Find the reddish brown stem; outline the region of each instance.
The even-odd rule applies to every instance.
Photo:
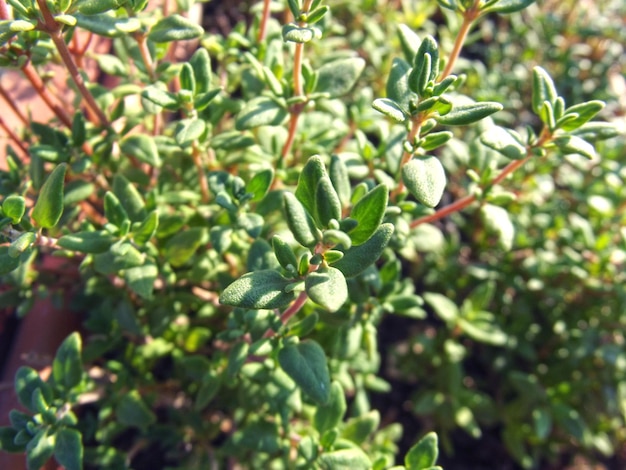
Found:
[[[1,84],[0,87],[0,95],[7,103],[20,120],[25,126],[29,126],[29,122],[27,118],[22,111],[16,104],[15,102]]]
[[[134,37],[137,43],[142,60],[147,71],[150,79],[153,82],[157,80],[154,63],[147,45],[146,35],[137,33]]]
[[[297,314],[307,301],[308,297],[306,291],[302,291],[293,303],[281,314],[280,319],[283,325],[286,325],[289,320],[296,314]],[[264,338],[269,338],[273,336],[276,332],[272,329],[268,329],[264,335]]]
[[[480,15],[479,1],[475,1],[473,6],[463,13],[463,21],[454,43],[453,49],[451,52],[445,68],[439,78],[439,82],[450,75],[459,56],[468,34],[474,22]]]
[[[28,61],[21,69],[22,71],[33,87],[46,104],[54,113],[57,117],[66,127],[71,128],[72,124],[71,119],[64,109],[56,103],[55,104],[54,99],[34,68]]]
[[[111,127],[107,118],[96,102],[94,97],[87,88],[83,78],[78,69],[64,40],[61,27],[55,20],[47,6],[46,0],[36,0],[44,19],[44,23],[40,24],[40,28],[49,34],[62,60],[84,101],[97,118],[99,124],[105,127]]]
[[[417,116],[412,119],[412,125],[409,133],[407,137],[407,141],[412,145],[416,138],[419,136],[421,128],[422,122],[422,116],[418,114]],[[394,201],[400,193],[401,194],[404,188],[404,184],[401,178],[399,176],[398,180],[398,184],[389,197]],[[403,153],[400,165],[398,170],[401,170],[403,166],[411,160],[413,153],[405,150]]]
[[[24,154],[25,156],[29,156],[28,150],[25,145],[22,141],[13,131],[6,123],[4,119],[0,115],[0,126],[4,129],[8,136],[15,144]]]
[[[259,26],[259,30],[257,40],[260,43],[265,39],[268,20],[269,21],[271,0],[264,0],[263,10]]]
[[[207,180],[198,146],[194,144],[192,148],[192,153],[193,159],[197,169],[200,188],[203,203],[207,203],[210,199],[208,182]]]

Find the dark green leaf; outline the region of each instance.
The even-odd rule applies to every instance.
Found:
[[[175,135],[175,139],[178,145],[183,146],[188,146],[193,144],[197,140],[201,139],[207,130],[206,122],[201,119],[183,119],[176,124]]]
[[[492,149],[511,159],[522,159],[526,157],[528,153],[521,137],[515,131],[497,126],[493,126],[480,136],[480,140],[483,144]]]
[[[283,195],[285,211],[287,218],[287,223],[296,240],[302,245],[308,247],[312,247],[321,239],[321,235],[312,218],[304,207],[296,197],[292,193],[286,192]]]
[[[274,235],[272,242],[275,254],[281,266],[287,270],[291,269],[295,270],[298,265],[298,261],[294,252],[292,248],[283,240],[278,235]]]
[[[374,234],[364,243],[358,246],[355,246],[346,251],[344,255],[340,260],[332,265],[341,271],[346,278],[354,277],[362,272],[379,258],[391,238],[395,227],[389,223],[383,223],[378,228]]]
[[[56,385],[68,391],[79,385],[82,379],[83,369],[81,355],[82,342],[79,334],[75,332],[66,338],[57,350],[52,366],[52,374]]]
[[[411,194],[421,203],[429,207],[435,207],[440,201],[446,186],[446,177],[444,169],[438,158],[433,156],[427,156],[425,157],[416,157],[403,166],[402,171],[403,182]]]
[[[2,210],[5,216],[11,218],[13,224],[18,224],[21,220],[25,212],[26,205],[25,200],[22,196],[12,194],[5,198],[2,203]]]
[[[346,280],[342,272],[334,267],[323,267],[318,270],[309,274],[305,280],[305,287],[307,294],[312,301],[331,312],[338,311],[348,299],[348,292]]]
[[[520,11],[524,9],[536,1],[534,0],[498,0],[492,5],[486,8],[481,10],[484,13],[496,13],[505,14],[512,13]]]
[[[192,68],[194,77],[195,78],[196,92],[198,94],[209,92],[211,86],[212,74],[211,61],[207,49],[203,48],[199,48],[188,61]]]
[[[423,437],[414,445],[410,448],[405,457],[404,463],[407,470],[423,470],[435,466],[438,456],[438,439],[436,433],[430,432]]]
[[[16,239],[9,245],[8,252],[8,256],[15,258],[19,258],[23,253],[31,248],[36,241],[37,237],[36,233],[32,232],[24,232]]]
[[[64,181],[67,165],[64,162],[55,168],[44,183],[40,191],[35,205],[31,214],[32,218],[39,227],[46,228],[54,227],[60,219],[63,212],[63,195]]]
[[[56,461],[67,470],[81,470],[83,467],[83,452],[82,437],[79,431],[75,429],[63,428],[57,432],[55,437],[54,454]]]
[[[326,358],[324,351],[319,344],[310,340],[301,343],[289,345],[280,350],[278,356],[278,360],[282,368],[311,399],[319,405],[323,405],[327,403],[330,397],[330,380]]]
[[[194,411],[200,411],[206,407],[217,394],[221,386],[222,381],[220,376],[216,372],[211,370],[206,373],[202,379],[194,404]]]
[[[179,80],[181,89],[189,92],[193,95],[195,95],[196,89],[195,77],[191,66],[188,62],[184,62],[181,66],[179,73]]]
[[[115,408],[116,417],[119,423],[125,426],[134,427],[144,429],[156,422],[156,416],[143,401],[139,393],[135,390],[131,390],[123,395]]]
[[[4,452],[15,453],[23,453],[25,449],[25,445],[19,445],[15,443],[15,439],[19,431],[12,427],[4,426],[0,428],[0,451]]]
[[[124,138],[120,143],[120,149],[122,153],[128,156],[137,158],[139,161],[147,163],[152,166],[157,167],[161,167],[161,161],[157,146],[153,137],[142,134],[134,134]]]
[[[122,0],[78,0],[73,2],[72,6],[81,13],[86,15],[90,15],[102,13],[112,10],[116,9],[126,2]]]
[[[286,108],[271,98],[262,96],[251,99],[239,113],[236,118],[235,125],[238,130],[252,129],[261,126],[277,126],[282,124],[289,114]]]
[[[603,101],[595,100],[572,106],[566,109],[563,117],[570,115],[577,116],[573,119],[569,120],[559,127],[565,131],[571,131],[579,128],[593,118],[599,112],[603,109],[605,105]]]
[[[420,147],[426,151],[430,151],[435,149],[443,145],[449,141],[453,136],[452,132],[446,131],[442,131],[440,132],[435,132],[427,134],[422,141]]]
[[[127,213],[117,196],[113,192],[108,191],[105,195],[104,200],[104,206],[105,216],[109,222],[119,228],[129,222],[129,218]]]
[[[35,370],[29,367],[22,366],[17,370],[14,381],[15,391],[19,401],[22,405],[31,411],[37,411],[32,408],[32,398],[33,394],[36,389],[41,389],[44,398],[46,402],[50,402],[52,399],[52,394],[48,384],[43,382],[43,381]]]
[[[285,288],[294,281],[284,278],[281,274],[274,270],[262,270],[246,274],[229,285],[223,292],[220,297],[220,303],[243,308],[266,309],[282,308],[286,306],[296,299],[296,294],[292,291],[286,293]]]
[[[342,421],[347,408],[345,396],[342,388],[339,382],[334,381],[331,385],[330,396],[328,402],[324,405],[318,406],[314,418],[314,425],[318,432],[321,434],[338,426]]]
[[[189,261],[197,250],[207,239],[207,233],[202,227],[193,227],[176,234],[165,244],[165,258],[172,266],[179,267],[183,265]]]
[[[249,344],[245,341],[240,341],[233,346],[230,351],[228,355],[228,362],[226,370],[226,379],[233,380],[235,376],[239,373],[248,355],[249,348]]]
[[[359,223],[349,234],[353,245],[359,245],[365,242],[371,237],[381,224],[387,207],[388,197],[388,189],[385,185],[380,184],[364,195],[354,206],[349,216]]]
[[[118,173],[114,176],[112,188],[115,196],[116,196],[123,208],[132,222],[141,222],[146,216],[145,205],[144,201],[139,192],[131,182],[127,180],[124,176]]]
[[[252,201],[256,202],[261,200],[266,195],[270,188],[274,178],[274,169],[268,168],[255,173],[246,186],[246,192],[253,194]]]
[[[20,258],[13,257],[9,253],[9,246],[0,246],[0,275],[7,274],[12,271],[19,267],[20,263]]]
[[[154,263],[148,262],[146,264],[129,268],[124,273],[124,277],[129,288],[143,299],[152,299],[153,295],[154,285],[159,273],[157,267]]]
[[[198,38],[205,32],[202,27],[189,19],[177,14],[170,14],[157,22],[151,29],[148,35],[148,39],[155,42],[166,42],[195,39]]]
[[[158,228],[159,218],[157,211],[151,211],[148,215],[142,222],[133,227],[133,241],[139,245],[143,245],[149,241],[155,234]]]
[[[474,123],[487,117],[494,113],[503,109],[503,107],[500,103],[492,102],[480,102],[466,105],[454,106],[450,112],[444,115],[436,116],[435,118],[440,124],[447,125],[466,125]]]
[[[109,250],[102,253],[93,255],[94,263],[94,268],[99,272],[106,275],[113,274],[119,274],[119,271],[142,265],[145,257],[142,253],[129,242],[124,240],[120,240],[112,245]]]
[[[174,94],[162,89],[155,85],[153,85],[145,88],[141,94],[142,98],[158,106],[171,110],[176,110],[179,106],[178,100]]]
[[[115,240],[110,234],[102,231],[98,231],[94,232],[81,232],[65,235],[58,240],[57,245],[63,248],[84,253],[102,253],[108,250]]]
[[[397,28],[398,35],[405,58],[406,62],[413,63],[416,55],[420,47],[421,41],[417,34],[408,26],[404,24],[398,24]]]
[[[318,70],[318,76],[317,85],[315,91],[322,93],[328,93],[331,98],[339,97],[349,92],[353,87],[360,76],[365,66],[365,60],[358,57],[339,59],[323,65]]]
[[[317,187],[321,178],[327,176],[326,168],[321,157],[316,155],[311,157],[308,159],[299,176],[295,194],[296,198],[301,202],[309,214],[315,214],[316,194]]]
[[[49,433],[49,429],[45,428],[39,430],[26,447],[27,455],[27,470],[40,470],[52,456],[54,452],[54,436]]]

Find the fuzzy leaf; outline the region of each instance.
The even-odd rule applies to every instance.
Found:
[[[281,349],[278,354],[278,360],[282,368],[307,395],[315,402],[319,405],[323,405],[327,403],[330,397],[330,379],[326,357],[324,351],[319,344],[310,340],[295,344],[289,345]]]
[[[272,241],[274,252],[281,266],[286,269],[295,269],[298,265],[298,261],[294,252],[292,248],[283,240],[278,235],[274,235]]]
[[[485,132],[480,136],[480,140],[483,144],[492,149],[511,159],[524,159],[527,155],[527,151],[520,136],[515,131],[497,126],[494,126]]]
[[[86,15],[90,15],[102,13],[119,8],[125,2],[122,0],[78,0],[73,2],[72,6],[76,9],[81,13]]]
[[[386,90],[387,98],[397,104],[406,113],[408,113],[409,107],[409,103],[413,95],[408,84],[408,78],[412,67],[406,61],[395,58],[392,63],[391,70],[386,85]]]
[[[288,226],[297,241],[302,245],[308,247],[314,246],[321,237],[319,231],[316,227],[314,221],[305,208],[296,197],[291,193],[287,192],[283,194],[284,204]]]
[[[346,400],[343,389],[340,383],[335,380],[331,385],[330,396],[328,402],[324,405],[318,406],[314,417],[314,426],[321,436],[326,431],[333,429],[341,423],[347,409]]]
[[[486,204],[481,207],[481,215],[486,227],[487,227],[490,232],[497,234],[498,238],[498,243],[502,249],[509,251],[512,247],[515,233],[515,229],[507,211],[500,207],[489,204]]]
[[[438,439],[436,433],[430,432],[423,437],[414,445],[410,449],[406,454],[404,462],[407,470],[423,470],[434,466],[438,457]]]
[[[31,216],[38,226],[44,228],[51,228],[55,226],[60,219],[63,212],[63,195],[64,181],[67,165],[63,163],[55,168],[44,183],[40,191],[35,205],[31,214]]]
[[[564,117],[571,115],[576,115],[574,119],[569,120],[563,125],[559,127],[565,131],[571,131],[579,128],[593,118],[603,109],[605,105],[604,102],[597,100],[593,100],[569,107],[565,111]]]
[[[351,192],[351,185],[347,166],[342,159],[335,155],[332,155],[330,165],[329,176],[340,200],[343,205],[349,203]]]
[[[302,43],[306,43],[311,41],[315,36],[315,31],[313,28],[305,27],[301,27],[295,24],[291,23],[283,26],[282,31],[283,40],[287,42]]]
[[[327,176],[326,168],[321,157],[316,155],[308,159],[299,176],[295,194],[296,198],[301,202],[309,214],[314,214],[315,212],[317,186],[321,178]]]
[[[348,299],[348,290],[345,278],[341,271],[333,267],[326,267],[318,270],[309,274],[305,280],[305,287],[307,294],[312,301],[331,312],[338,311]]]
[[[597,156],[594,146],[582,138],[572,135],[556,137],[552,142],[565,154],[579,154],[591,160]]]
[[[389,242],[394,230],[394,226],[389,223],[383,223],[378,228],[374,234],[364,243],[358,246],[354,246],[345,252],[343,257],[331,266],[340,270],[346,278],[354,277],[362,272],[373,263],[376,262]]]
[[[437,116],[435,118],[440,124],[447,125],[466,125],[474,123],[481,120],[490,115],[503,109],[503,107],[500,103],[494,102],[481,102],[465,105],[453,106],[452,110],[446,114]]]
[[[533,68],[532,106],[535,114],[540,115],[543,104],[547,100],[553,107],[558,96],[553,80],[547,72],[542,68],[538,66]]]
[[[271,98],[262,96],[254,98],[248,102],[236,117],[235,126],[237,130],[251,129],[262,126],[278,126],[285,120],[288,115],[287,109],[276,101]]]
[[[321,455],[316,462],[322,470],[343,470],[368,469],[372,467],[372,464],[368,456],[359,447],[354,447],[327,452]]]
[[[535,0],[499,0],[491,6],[482,10],[481,9],[482,13],[494,13],[507,14],[516,12],[520,11],[524,9],[535,2]]]
[[[428,156],[424,157],[417,157],[408,162],[402,169],[402,175],[403,181],[408,190],[421,203],[429,207],[435,207],[440,201],[446,186],[446,177],[444,169],[439,159],[433,156]]]
[[[443,145],[449,141],[453,136],[452,132],[446,131],[442,131],[440,132],[435,132],[427,134],[424,138],[420,146],[424,151],[430,151],[435,149]]]
[[[400,106],[394,101],[390,99],[386,98],[375,99],[372,105],[373,108],[381,113],[397,122],[401,123],[405,121],[408,117]]]
[[[316,200],[315,209],[315,215],[322,226],[327,227],[331,219],[337,220],[341,219],[341,203],[332,183],[328,176],[323,176],[318,182],[315,195]]]
[[[246,274],[229,285],[223,292],[220,297],[220,301],[222,304],[234,306],[242,308],[269,309],[280,308],[285,307],[295,299],[296,295],[293,291],[286,292],[285,288],[294,281],[287,279],[275,270],[262,270]]]
[[[364,195],[354,206],[349,216],[359,223],[349,234],[353,245],[359,245],[365,242],[371,237],[381,224],[387,207],[388,197],[388,189],[385,185],[380,184]]]
[[[57,432],[55,437],[54,454],[56,461],[67,470],[81,470],[83,467],[83,449],[81,433],[77,429],[63,428]]]
[[[318,77],[317,84],[315,92],[327,93],[333,98],[344,95],[352,89],[360,76],[365,66],[365,60],[358,57],[339,59],[323,65],[318,69]]]
[[[399,37],[402,49],[405,56],[405,60],[412,64],[418,51],[421,43],[419,36],[408,26],[404,24],[399,24],[397,27],[398,37]]]
[[[172,14],[159,20],[151,29],[148,35],[149,40],[160,43],[175,41],[195,39],[201,36],[204,32],[203,28],[196,23],[178,14]]]

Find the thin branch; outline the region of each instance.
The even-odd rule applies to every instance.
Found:
[[[144,34],[139,33],[134,35],[134,39],[136,40],[142,60],[147,71],[149,77],[152,82],[156,81],[157,77],[156,76],[155,65],[151,55],[147,44],[146,37]]]
[[[280,318],[282,325],[286,325],[289,320],[296,314],[300,311],[300,310],[305,304],[308,298],[306,291],[302,291],[294,302],[281,314]],[[272,337],[276,332],[270,328],[265,333],[263,337],[268,338]]]
[[[34,68],[30,62],[27,62],[21,69],[22,72],[46,104],[54,113],[57,117],[66,127],[71,128],[72,126],[72,120],[64,109],[54,101],[54,99]]]
[[[459,56],[462,48],[467,38],[469,32],[475,21],[481,14],[479,6],[480,1],[476,0],[470,9],[463,12],[463,21],[459,31],[456,37],[454,45],[444,70],[439,78],[439,82],[450,75]]]
[[[421,130],[422,120],[422,116],[419,114],[412,119],[412,123],[410,131],[407,137],[407,141],[412,145],[416,138],[418,138]],[[401,178],[398,175],[398,184],[389,197],[394,201],[398,196],[404,189],[404,184]],[[404,150],[399,168],[400,172],[403,166],[411,160],[413,153],[406,150]]]
[[[196,167],[198,173],[198,177],[202,199],[202,203],[208,203],[210,198],[208,180],[207,180],[203,165],[202,160],[198,146],[194,143],[192,147],[192,154],[194,163]]]
[[[64,40],[61,27],[55,20],[47,6],[46,0],[36,0],[44,18],[44,23],[40,23],[40,28],[49,34],[59,54],[71,77],[87,105],[96,116],[99,124],[105,127],[110,127],[110,123],[102,110],[98,105],[93,96],[86,86],[83,78],[79,71],[67,46]]]
[[[14,132],[7,124],[2,116],[0,116],[0,126],[4,129],[8,136],[15,144],[24,154],[24,155],[28,157],[29,153],[27,148],[24,143]]]
[[[13,99],[8,93],[0,83],[0,95],[7,103],[13,111],[26,127],[30,125],[29,121],[22,111],[17,105]]]
[[[259,26],[259,30],[257,38],[257,41],[260,43],[265,39],[268,20],[269,21],[271,0],[264,0],[263,10]]]

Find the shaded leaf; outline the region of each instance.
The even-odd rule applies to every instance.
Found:
[[[57,462],[67,470],[81,470],[83,467],[83,452],[82,437],[79,431],[75,429],[63,428],[56,432],[54,450],[54,455]]]
[[[346,278],[354,277],[362,272],[366,269],[378,259],[389,242],[394,230],[394,226],[389,223],[383,223],[378,228],[374,234],[364,243],[358,246],[354,246],[345,252],[343,257],[336,262],[332,266],[340,270]]]
[[[522,139],[515,131],[497,126],[495,126],[480,135],[480,140],[483,144],[507,157],[511,159],[522,159],[526,157],[528,153]]]
[[[474,123],[487,117],[494,113],[503,109],[503,107],[500,103],[494,102],[481,102],[465,105],[453,106],[452,110],[446,114],[437,116],[435,118],[440,124],[447,125],[466,125]]]
[[[55,168],[43,184],[32,212],[31,216],[38,226],[45,228],[50,228],[55,226],[60,219],[63,212],[63,195],[64,181],[67,165],[63,163]]]
[[[446,186],[446,177],[444,168],[438,158],[433,156],[428,156],[424,157],[416,157],[403,166],[402,171],[402,178],[405,185],[411,194],[421,203],[429,207],[435,207],[440,201]]]
[[[278,356],[278,361],[283,369],[309,397],[319,405],[327,403],[330,397],[330,380],[325,353],[319,344],[310,340],[301,343],[289,345],[280,350]]]
[[[350,217],[358,222],[357,226],[348,233],[353,245],[359,245],[367,241],[374,233],[382,223],[387,206],[388,198],[388,188],[383,184],[379,184],[360,199],[356,203],[351,210]]]
[[[231,283],[223,292],[220,297],[220,303],[243,308],[266,309],[282,308],[286,306],[296,299],[296,294],[292,291],[286,293],[285,288],[294,281],[287,279],[275,270],[262,270],[248,273]]]
[[[365,66],[365,60],[359,57],[339,59],[323,65],[318,69],[318,76],[317,85],[315,91],[329,94],[331,98],[339,97],[349,92],[353,87],[360,76]]]

